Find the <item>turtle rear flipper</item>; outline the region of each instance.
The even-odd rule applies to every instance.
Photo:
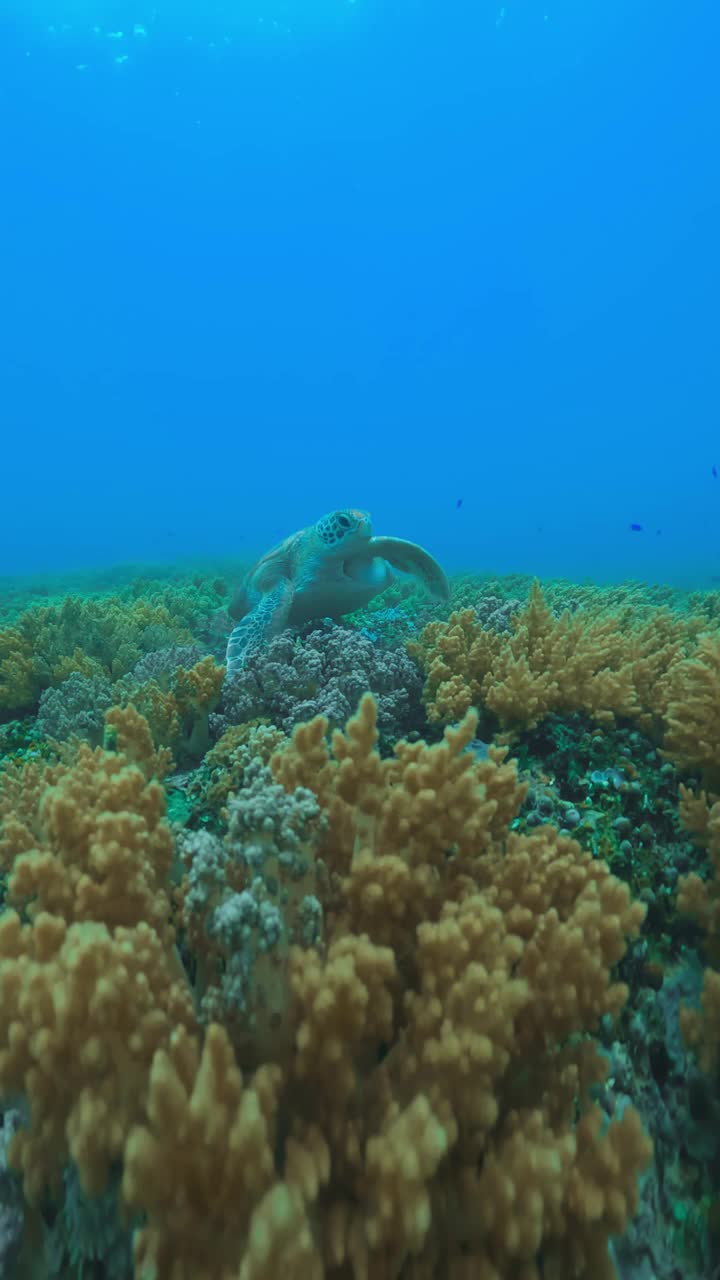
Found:
[[[369,548],[373,555],[382,557],[393,567],[399,571],[416,577],[433,596],[446,601],[449,597],[449,586],[447,578],[439,564],[425,549],[411,541],[385,536],[371,538]]]
[[[251,611],[235,626],[228,639],[226,654],[226,678],[230,678],[244,667],[247,656],[260,650],[286,626],[294,594],[293,584],[287,579],[283,579],[269,591],[263,594]]]

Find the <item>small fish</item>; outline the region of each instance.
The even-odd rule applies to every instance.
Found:
[[[711,471],[712,469],[712,475],[714,479],[718,479],[718,471],[717,466],[713,465]]]
[[[460,509],[462,507],[464,499],[463,498],[459,498],[456,502],[456,509]]]
[[[629,527],[631,531],[638,532],[643,531],[643,525],[636,523],[631,523]]]

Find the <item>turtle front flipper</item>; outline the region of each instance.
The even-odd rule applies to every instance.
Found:
[[[449,596],[449,585],[446,575],[436,560],[422,547],[410,541],[392,537],[377,536],[370,539],[369,548],[372,555],[381,557],[399,571],[416,577],[432,595],[441,600],[447,600]]]
[[[293,584],[287,579],[283,579],[270,590],[264,593],[249,613],[235,626],[228,639],[226,654],[226,678],[230,678],[242,669],[248,656],[261,650],[286,626],[294,594]]]

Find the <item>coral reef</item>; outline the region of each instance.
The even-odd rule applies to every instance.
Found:
[[[157,651],[191,643],[194,632],[199,640],[207,637],[210,616],[217,611],[219,582],[207,590],[202,581],[177,587],[137,582],[123,593],[101,597],[69,595],[56,605],[35,605],[16,614],[7,626],[0,628],[0,714],[34,709],[43,690],[60,684],[74,672],[116,680],[129,673],[143,657]]]
[[[669,968],[658,990],[642,986],[623,1016],[621,1038],[608,1037],[609,1072],[600,1103],[610,1116],[619,1114],[631,1099],[654,1137],[654,1163],[642,1179],[640,1210],[624,1237],[613,1243],[612,1250],[623,1275],[683,1276],[683,1280],[704,1280],[717,1275],[720,1264],[716,1234],[712,1229],[714,1167],[720,1147],[720,1101],[686,1053],[681,1032],[681,1010],[689,999],[696,999],[701,977],[695,967],[682,962]],[[642,965],[642,952],[648,943],[636,943],[633,963]]]
[[[284,1268],[297,1280],[537,1279],[591,1277],[720,1280],[720,940],[720,746],[718,688],[720,596],[625,584],[613,587],[465,574],[453,581],[450,610],[400,581],[341,626],[320,623],[278,638],[223,690],[228,570],[121,574],[76,583],[36,582],[0,597],[0,1088],[6,1107],[0,1187],[0,1268],[23,1278],[132,1280],[274,1280]]]
[[[15,768],[0,816],[11,906],[0,921],[0,984],[6,1017],[0,1033],[0,1086],[28,1100],[28,1123],[13,1140],[12,1155],[31,1200],[57,1181],[70,1158],[85,1192],[101,1194],[119,1162],[122,1203],[144,1218],[134,1243],[135,1276],[271,1277],[283,1266],[300,1277],[435,1274],[461,1267],[507,1276],[533,1273],[540,1253],[557,1275],[610,1275],[607,1238],[623,1230],[638,1203],[637,1178],[651,1152],[632,1107],[606,1126],[590,1091],[605,1072],[588,1034],[621,1010],[627,990],[610,976],[645,914],[603,864],[548,826],[527,837],[508,832],[525,792],[501,750],[480,761],[467,749],[476,731],[472,714],[437,745],[401,742],[390,760],[377,755],[376,703],[366,695],[357,716],[328,743],[322,717],[300,726],[267,766],[251,763],[229,808],[227,833],[180,839],[186,866],[175,929],[171,923],[173,856],[150,734],[132,710],[112,712],[118,751],[77,747],[74,760]],[[188,961],[181,969],[175,938],[179,927]]]
[[[163,688],[170,688],[173,677],[179,669],[190,670],[206,656],[199,644],[170,646],[147,654],[136,663],[128,677],[128,685],[137,687],[153,681]]]
[[[431,622],[408,648],[427,673],[424,694],[430,720],[446,724],[461,717],[471,705],[482,710],[496,728],[513,731],[535,727],[546,715],[582,711],[603,725],[612,724],[617,717],[633,718],[648,732],[666,717],[674,688],[673,669],[683,661],[702,623],[661,609],[635,620],[612,612],[571,613],[568,609],[556,617],[544,599],[539,583],[534,584],[525,608],[513,616],[510,634],[484,627],[473,609],[453,613],[447,622]]]
[[[219,701],[224,671],[211,656],[203,657],[198,646],[174,646],[151,654],[135,665],[132,672],[114,683],[102,675],[86,675],[76,670],[57,687],[47,689],[41,694],[35,726],[38,735],[61,742],[77,736],[94,747],[101,744],[105,730],[104,713],[113,706],[131,706],[140,711],[149,724],[156,746],[166,746],[180,764],[201,761],[210,744],[209,718]]]
[[[683,1010],[682,1021],[683,1031],[688,1044],[698,1050],[700,1063],[704,1071],[712,1072],[716,1070],[720,1054],[720,798],[710,797],[703,791],[695,792],[683,786],[681,790],[680,818],[685,827],[707,852],[710,862],[710,875],[705,879],[694,871],[679,882],[678,909],[693,917],[706,935],[706,952],[712,964],[705,970],[700,1009],[689,1007]]]
[[[97,675],[89,676],[76,671],[57,687],[46,689],[40,697],[36,726],[39,734],[62,742],[76,735],[95,747],[101,744],[104,731],[104,714],[115,702],[112,683],[104,677]]]
[[[182,646],[150,655],[151,662],[138,664],[132,674],[117,683],[114,688],[114,699],[118,705],[134,707],[147,720],[156,746],[168,747],[178,765],[201,761],[210,744],[210,717],[220,700],[225,668],[217,664],[212,656],[207,656],[186,667],[196,656],[196,647]],[[154,673],[151,678],[137,682],[135,674],[139,670],[143,678],[149,670]]]
[[[664,753],[678,766],[686,770],[698,771],[706,786],[720,791],[720,639],[711,635],[700,636],[696,652],[689,658],[677,664],[672,672],[666,718],[668,727],[664,742]]]
[[[273,726],[261,721],[252,721],[229,728],[206,754],[200,767],[190,777],[187,788],[189,812],[193,817],[193,827],[199,823],[217,823],[225,812],[229,796],[243,786],[248,768],[253,762],[267,763],[284,738],[282,733]]]
[[[475,607],[476,618],[483,628],[497,632],[511,632],[513,618],[523,608],[520,600],[514,597],[504,598],[490,594],[483,594],[477,601]]]
[[[227,682],[223,698],[223,725],[238,724],[265,717],[287,734],[298,724],[318,714],[325,715],[333,726],[343,725],[355,709],[362,694],[368,690],[375,695],[378,707],[378,723],[381,734],[392,741],[412,730],[422,727],[423,718],[420,706],[421,676],[414,662],[401,650],[373,644],[367,636],[344,626],[332,626],[325,629],[315,629],[297,639],[287,633],[272,641],[265,652],[248,658],[244,669]]]

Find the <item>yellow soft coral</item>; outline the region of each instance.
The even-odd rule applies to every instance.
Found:
[[[275,1280],[279,1269],[292,1280],[322,1280],[323,1270],[307,1212],[330,1175],[329,1152],[319,1130],[306,1131],[302,1145],[291,1139],[287,1142],[284,1179],[277,1175],[275,1153],[283,1075],[278,1067],[263,1066],[247,1082],[237,1067],[229,1040],[222,1026],[209,1026],[200,1056],[193,1038],[178,1034],[170,1052],[158,1051],[151,1072],[145,1124],[134,1127],[125,1141],[123,1196],[129,1206],[143,1208],[147,1222],[135,1238],[135,1280],[149,1280],[169,1276],[176,1280]]]
[[[176,673],[173,684],[175,692],[181,707],[198,712],[205,712],[214,708],[219,700],[225,674],[225,668],[216,664],[213,658],[208,656],[197,663],[188,670],[181,668]]]
[[[478,761],[467,749],[476,731],[477,715],[468,715],[459,729],[447,729],[441,744],[400,742],[391,759],[381,760],[377,752],[376,705],[368,693],[344,732],[334,731],[329,751],[326,740],[328,724],[322,716],[296,729],[290,744],[276,753],[270,762],[274,775],[288,791],[301,785],[316,793],[328,821],[319,847],[333,873],[350,878],[345,885],[348,903],[353,907],[353,924],[361,933],[363,914],[402,913],[417,923],[443,902],[454,880],[472,874],[473,864],[504,831],[520,809],[526,790],[500,750],[489,761]],[[378,913],[379,891],[371,886],[379,871],[384,883],[386,869],[399,886]]]
[[[74,1159],[87,1192],[103,1190],[111,1164],[120,1157],[130,1124],[141,1115],[149,1072],[156,1049],[167,1043],[177,1024],[193,1024],[192,1006],[187,989],[178,983],[163,942],[148,924],[110,930],[98,922],[68,925],[60,917],[41,912],[30,925],[23,925],[16,913],[6,911],[0,920],[0,1002],[4,1011],[0,1041],[0,1088],[5,1095],[25,1094],[31,1123],[17,1132],[11,1150],[11,1162],[22,1171],[27,1196],[36,1198],[46,1184],[57,1180],[69,1155]]]
[[[173,683],[173,691],[177,703],[182,726],[183,746],[187,754],[199,758],[208,750],[210,743],[208,721],[209,715],[215,708],[219,700],[225,674],[225,667],[217,665],[212,657],[207,657],[188,670],[180,669],[176,672]]]
[[[389,986],[395,975],[395,960],[391,949],[374,945],[366,936],[348,935],[333,941],[324,960],[315,952],[294,950],[291,981],[296,1003],[297,1027],[293,1070],[298,1079],[308,1079],[332,1094],[335,1106],[343,1106],[355,1089],[357,1065],[368,1049],[391,1037],[393,1028],[393,1008]]]
[[[597,608],[554,616],[536,581],[531,590],[526,607],[514,616],[512,632],[498,633],[483,627],[471,608],[452,613],[448,621],[430,623],[409,647],[426,672],[425,699],[430,720],[446,723],[460,718],[471,705],[491,714],[502,729],[510,732],[532,727],[550,713],[584,712],[602,724],[618,716],[634,717],[646,731],[654,731],[670,694],[670,673],[685,656],[697,633],[697,623],[660,608],[636,619],[628,611],[613,613]]]
[[[26,922],[8,908],[0,918],[0,996],[4,1012],[0,1045],[0,1084],[5,1093],[26,1094],[31,1124],[19,1132],[12,1150],[30,1196],[37,1196],[45,1182],[55,1180],[69,1154],[75,1160],[86,1190],[101,1190],[111,1164],[119,1158],[127,1129],[142,1113],[149,1071],[156,1049],[167,1044],[175,1027],[195,1025],[191,994],[176,954],[170,920],[169,875],[173,857],[173,839],[164,819],[164,792],[152,775],[158,762],[145,722],[130,710],[110,716],[120,751],[110,752],[79,745],[57,764],[30,763],[5,775],[0,810],[0,852],[9,874],[8,900],[24,912]]]
[[[0,710],[24,710],[30,707],[38,695],[42,684],[38,684],[33,658],[31,644],[16,627],[0,629]]]
[[[7,834],[7,819],[3,825],[3,843],[7,853],[15,854],[8,884],[9,901],[15,906],[27,908],[32,917],[45,910],[67,922],[100,921],[107,926],[149,924],[164,938],[169,938],[168,878],[173,859],[172,835],[164,821],[165,803],[163,788],[124,756],[81,745],[74,766],[49,766],[32,822],[15,819]]]
[[[150,1073],[146,1124],[133,1127],[126,1140],[122,1194],[131,1207],[142,1207],[149,1221],[136,1240],[136,1278],[173,1276],[174,1280],[236,1280],[239,1255],[246,1240],[252,1210],[275,1181],[274,1148],[281,1073],[277,1068],[262,1068],[253,1084],[245,1085],[223,1027],[209,1026],[200,1057],[195,1042],[179,1033],[174,1039],[174,1054],[164,1050],[157,1053]]]
[[[483,684],[503,648],[504,641],[500,634],[481,626],[473,609],[468,608],[452,613],[447,622],[437,621],[429,623],[422,632],[418,640],[408,645],[409,653],[418,660],[426,672],[425,699],[431,721],[445,723],[459,719],[473,706],[481,705]]]
[[[608,1274],[607,1235],[621,1231],[635,1208],[637,1176],[651,1150],[631,1109],[607,1125],[589,1090],[603,1075],[590,1037],[602,1016],[616,1014],[626,993],[611,974],[644,914],[606,867],[549,826],[523,838],[507,830],[525,794],[502,751],[480,762],[469,748],[477,725],[473,713],[435,745],[401,743],[388,761],[376,752],[376,706],[370,696],[329,748],[323,719],[301,727],[271,762],[278,785],[254,772],[233,847],[203,833],[192,890],[200,896],[240,876],[231,893],[239,927],[269,911],[281,936],[311,866],[318,930],[301,945],[283,946],[273,962],[288,966],[277,986],[284,998],[276,1061],[256,1060],[256,1042],[221,1025],[194,1029],[188,982],[178,964],[168,917],[169,845],[156,783],[123,755],[78,749],[76,761],[58,765],[43,793],[32,775],[39,815],[16,818],[35,851],[11,828],[31,923],[8,913],[0,927],[0,997],[9,1015],[0,1038],[0,1085],[28,1097],[31,1122],[14,1149],[33,1195],[71,1153],[89,1190],[101,1186],[110,1161],[120,1161],[124,1204],[142,1215],[135,1260],[137,1280],[276,1280],[406,1280],[422,1276],[531,1277],[550,1261],[559,1280]],[[261,894],[247,892],[247,869],[262,864],[262,842],[251,821],[290,842],[277,848]],[[240,930],[227,977],[246,980],[251,938]],[[289,805],[287,790],[307,821],[295,831],[272,817]],[[131,721],[127,742],[144,740]],[[191,975],[208,959],[190,956]]]
[[[522,1236],[513,1224],[480,1234],[474,1255],[478,1274],[508,1275],[516,1260],[529,1268],[538,1247],[564,1260],[558,1276],[592,1271],[600,1242],[635,1210],[635,1172],[649,1159],[650,1147],[634,1115],[599,1137],[600,1112],[589,1104],[589,1085],[603,1076],[600,1061],[576,1049],[577,1062],[556,1046],[620,1008],[627,991],[608,976],[645,914],[606,867],[549,827],[526,838],[507,835],[507,827],[522,797],[512,768],[499,756],[480,764],[465,750],[476,728],[473,715],[436,747],[400,744],[394,760],[380,761],[372,750],[374,704],[367,698],[345,735],[334,735],[331,754],[324,745],[322,721],[304,727],[273,761],[274,772],[289,788],[300,783],[314,789],[329,819],[322,848],[341,884],[334,927],[367,932],[366,946],[393,946],[396,969],[376,970],[382,986],[367,993],[367,1009],[393,1010],[393,1030],[367,1024],[371,1042],[343,1052],[346,1002],[319,986],[311,999],[324,1018],[304,1019],[290,1078],[305,1085],[293,1115],[322,1123],[333,1153],[334,1194],[323,1252],[351,1266],[354,1276],[401,1275],[416,1250],[431,1260],[436,1241],[444,1241],[443,1268],[461,1257],[489,1188],[472,1188],[473,1170],[494,1152],[502,1180],[525,1141],[541,1204],[558,1206]],[[579,1136],[594,1132],[599,1169],[616,1167],[617,1192],[592,1199]],[[533,1155],[532,1116],[544,1116],[546,1157]],[[372,1040],[391,1046],[379,1066],[371,1067]],[[524,1109],[504,1115],[502,1099],[515,1097]],[[402,1006],[389,1001],[400,977],[405,988]],[[394,1133],[403,1134],[405,1158],[395,1157]],[[571,1120],[578,1105],[586,1118],[576,1135]],[[311,959],[309,969],[316,987],[323,969]],[[333,1083],[327,1075],[326,1051],[337,1066]],[[428,1150],[423,1133],[435,1135]],[[522,1212],[513,1222],[528,1225]]]
[[[161,746],[156,750],[150,723],[131,705],[124,707],[113,707],[105,714],[106,743],[121,753],[125,760],[134,764],[142,771],[146,778],[154,778],[162,780],[172,767],[172,756],[167,747]]]
[[[129,672],[142,655],[165,644],[188,644],[192,638],[183,618],[174,615],[166,604],[140,598],[127,600],[117,596],[94,598],[71,596],[57,605],[33,607],[20,614],[11,627],[0,629],[0,708],[20,711],[36,703],[43,689],[60,683],[76,670],[88,675],[102,673],[115,680]]]
[[[715,636],[702,636],[699,641],[697,651],[694,656],[678,664],[673,671],[668,693],[667,730],[664,742],[664,753],[682,770],[698,770],[705,784],[711,789],[720,790],[720,642]]]
[[[456,1135],[454,1123],[437,1115],[427,1097],[419,1093],[408,1106],[390,1119],[382,1133],[371,1138],[367,1143],[366,1164],[370,1195],[365,1229],[369,1249],[380,1251],[393,1250],[400,1234],[410,1254],[420,1253],[432,1225],[431,1183],[436,1173],[449,1151]]]
[[[610,1280],[616,1273],[607,1250],[607,1235],[619,1234],[637,1210],[639,1198],[637,1180],[630,1171],[648,1162],[651,1146],[642,1131],[637,1114],[629,1108],[602,1138],[603,1114],[597,1109],[588,1110],[580,1119],[575,1129],[558,1130],[543,1107],[511,1116],[505,1133],[483,1164],[475,1189],[478,1228],[485,1234],[494,1256],[505,1260],[498,1275],[515,1275],[517,1265],[526,1267],[517,1275],[540,1276],[530,1261],[542,1249],[543,1274],[566,1277],[581,1276],[590,1280]]]
[[[220,696],[225,668],[216,664],[212,657],[206,657],[189,669],[179,668],[164,681],[150,680],[134,687],[129,680],[124,681],[121,688],[123,702],[128,702],[147,720],[155,745],[166,748],[181,761],[201,759],[210,745],[209,715],[215,709]]]

